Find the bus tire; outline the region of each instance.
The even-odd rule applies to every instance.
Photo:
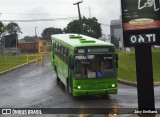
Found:
[[[103,94],[105,95],[101,95],[102,100],[103,99],[105,99],[109,98],[109,95],[108,94]]]
[[[60,84],[60,80],[57,74],[56,80],[57,84]]]
[[[56,69],[55,67],[56,79],[57,85],[60,84],[60,80],[58,76],[58,74]]]

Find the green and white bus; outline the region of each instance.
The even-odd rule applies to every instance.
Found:
[[[118,86],[117,74],[118,60],[118,56],[116,51],[114,45],[100,40],[83,35],[77,34],[57,34],[51,36],[52,40],[52,67],[55,72],[56,72],[57,76],[56,81],[57,79],[57,83],[62,82],[72,96],[96,95],[98,95],[117,94]]]

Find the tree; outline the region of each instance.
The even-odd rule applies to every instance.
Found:
[[[23,40],[25,40],[27,42],[31,42],[35,41],[35,36],[25,36]]]
[[[68,24],[66,28],[65,27],[63,31],[66,33],[75,33],[80,34],[80,25],[79,20],[74,20],[72,21]]]
[[[84,17],[83,17],[82,21],[83,27],[82,31],[84,35],[90,36],[98,39],[99,38],[102,36],[102,32],[101,25],[102,24],[98,23],[97,19],[95,17],[91,18],[88,18],[88,19]],[[70,22],[64,30],[65,33],[78,33],[79,35],[80,31],[80,25],[79,20],[74,20]]]
[[[18,24],[13,22],[10,22],[6,27],[5,25],[5,29],[9,34],[13,34],[22,33]]]
[[[0,36],[3,32],[3,28],[4,26],[2,22],[0,22]]]
[[[63,33],[62,29],[58,28],[49,27],[51,28],[47,28],[43,30],[42,34],[41,34],[43,39],[46,40],[51,40],[51,35],[56,34],[62,34]]]

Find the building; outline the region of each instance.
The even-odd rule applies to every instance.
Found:
[[[39,38],[38,37],[35,41],[27,42],[23,39],[19,40],[18,41],[18,47],[21,51],[21,53],[38,53],[38,46],[40,42],[46,43],[48,41],[44,40],[43,40]]]
[[[105,36],[107,35],[103,34],[102,35],[99,39],[99,40],[104,41],[110,43],[110,39],[109,35]]]
[[[115,48],[123,49],[124,48],[123,45],[123,33],[121,19],[117,19],[119,20],[111,20],[110,28],[111,42],[112,43],[117,47]]]

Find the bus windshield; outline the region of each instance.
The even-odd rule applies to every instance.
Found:
[[[117,76],[117,72],[115,62],[115,58],[113,54],[108,55],[104,54],[106,55],[81,55],[75,56],[75,77],[76,79],[91,78],[110,78],[115,77]]]

